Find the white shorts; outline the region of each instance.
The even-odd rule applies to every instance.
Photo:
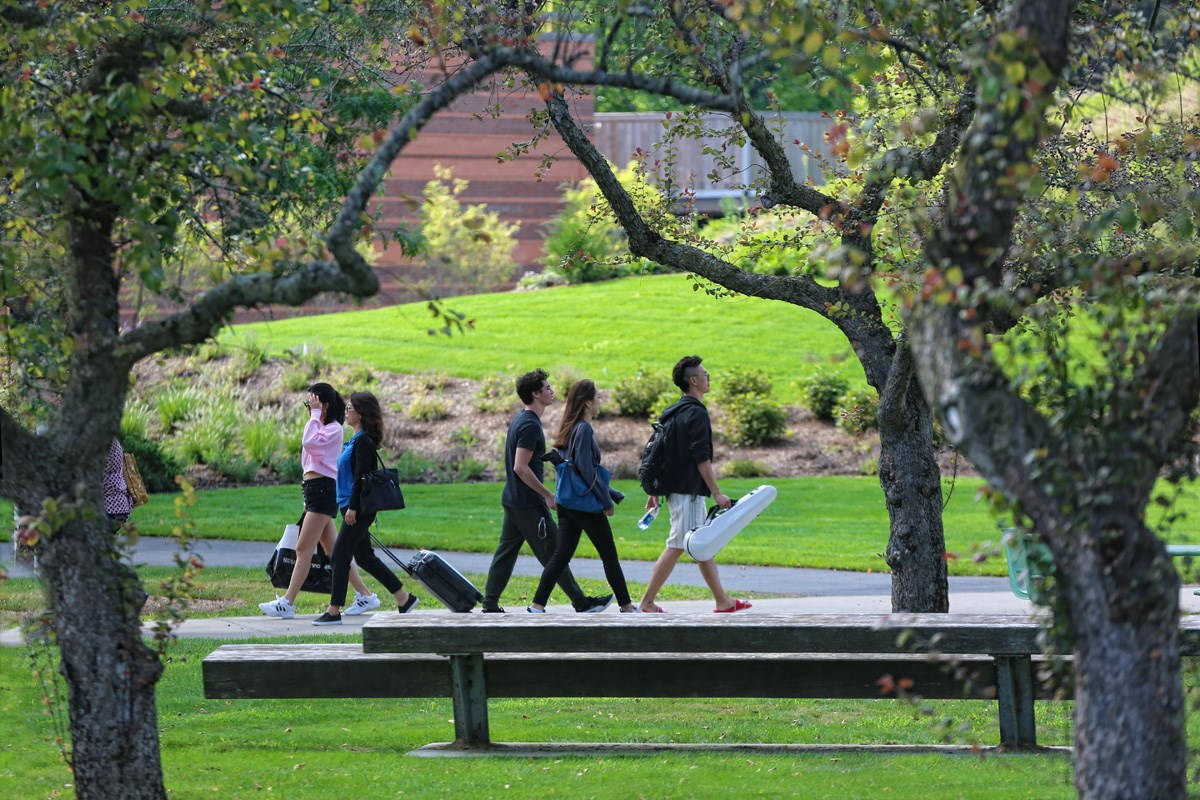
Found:
[[[707,515],[707,510],[704,497],[699,495],[669,494],[667,500],[670,522],[670,531],[665,545],[671,548],[684,549],[685,535],[705,522]]]

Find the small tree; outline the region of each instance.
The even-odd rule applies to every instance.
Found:
[[[510,279],[517,265],[512,254],[519,225],[502,222],[496,212],[488,211],[485,204],[462,205],[457,198],[470,186],[467,180],[453,177],[451,169],[435,165],[435,179],[427,183],[423,191],[424,201],[421,205],[419,215],[423,243],[421,252],[428,277],[438,291],[458,294],[492,289]]]
[[[99,491],[105,457],[119,429],[131,369],[142,357],[209,338],[236,309],[265,304],[301,304],[321,291],[370,296],[379,282],[357,249],[369,218],[363,213],[388,166],[431,115],[499,68],[500,62],[488,59],[455,71],[419,98],[374,82],[381,65],[404,64],[404,51],[383,53],[375,43],[389,25],[403,24],[392,7],[326,8],[326,3],[251,0],[239,3],[178,2],[139,9],[123,4],[9,2],[0,11],[0,188],[3,229],[0,331],[5,379],[0,394],[0,494],[38,518],[40,560],[70,708],[70,765],[79,798],[164,798],[154,694],[163,663],[142,637],[139,613],[146,595],[130,565],[120,560]],[[224,258],[222,269],[206,287],[173,280],[183,253],[203,241]],[[170,301],[173,311],[130,330],[121,325],[119,297],[140,290]],[[364,166],[359,137],[379,148]]]

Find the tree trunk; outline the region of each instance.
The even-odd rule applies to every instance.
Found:
[[[146,596],[134,571],[120,561],[107,519],[72,522],[47,541],[41,565],[43,576],[52,593],[54,627],[61,656],[60,669],[68,686],[72,756],[76,794],[80,798],[165,798],[158,739],[155,687],[163,669],[159,657],[142,639],[139,613]]]
[[[1185,707],[1178,642],[1179,579],[1161,545],[1156,545],[1157,554],[1139,559],[1129,567],[1131,580],[1125,581],[1093,551],[1083,550],[1072,554],[1076,563],[1070,574],[1089,578],[1067,582],[1066,591],[1075,643],[1075,782],[1079,797],[1089,800],[1117,800],[1121,798],[1185,798],[1187,749],[1185,726]],[[1144,531],[1145,540],[1155,541],[1150,531]]]
[[[884,492],[890,523],[886,560],[892,572],[892,612],[944,613],[949,611],[947,568],[945,557],[940,471],[934,453],[931,414],[916,381],[912,381],[908,388],[903,410],[894,426],[881,419],[880,432],[879,480]]]

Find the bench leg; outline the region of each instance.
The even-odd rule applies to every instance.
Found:
[[[450,654],[452,690],[456,744],[467,747],[485,747],[490,745],[490,738],[487,711],[487,698],[482,653]]]
[[[997,679],[997,695],[1001,744],[1010,747],[1036,747],[1036,728],[1035,724],[1032,661],[1030,655],[1018,656],[994,656]]]

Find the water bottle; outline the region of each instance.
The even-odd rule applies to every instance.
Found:
[[[657,506],[647,511],[637,522],[638,528],[642,530],[648,529],[655,519],[660,508]]]

